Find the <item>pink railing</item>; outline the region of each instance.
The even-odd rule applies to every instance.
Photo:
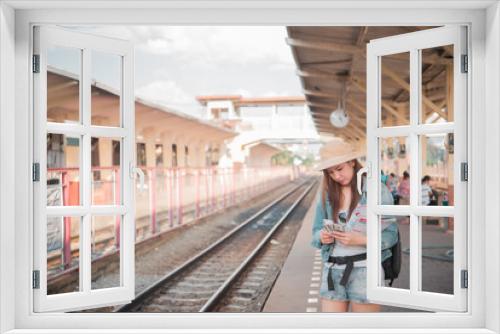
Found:
[[[302,172],[298,167],[280,166],[263,168],[239,168],[241,169],[211,167],[207,168],[167,168],[141,167],[145,175],[145,190],[141,192],[137,179],[135,196],[136,216],[136,242],[177,227],[187,222],[199,219],[256,196],[298,177]],[[99,180],[94,180],[92,184],[92,201],[93,205],[108,204],[121,204],[121,192],[120,171],[118,167],[100,167],[91,169],[101,174]],[[80,205],[78,168],[49,168],[47,178],[59,180],[60,187],[52,197],[52,202],[47,205]],[[71,239],[75,237],[77,231],[71,232],[71,218],[64,217],[62,253],[64,268],[68,268],[71,264]],[[119,248],[120,222],[120,217],[116,217],[114,232],[115,247]]]

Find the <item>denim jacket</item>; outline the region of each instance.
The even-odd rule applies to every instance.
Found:
[[[358,246],[353,246],[343,245],[336,242],[332,244],[322,244],[320,240],[320,232],[323,228],[323,219],[325,219],[321,196],[320,194],[317,201],[315,217],[313,224],[311,245],[316,248],[321,249],[321,256],[324,263],[326,263],[330,255],[337,256],[348,256],[362,253],[366,253],[366,245]],[[382,231],[381,240],[382,252],[381,257],[382,261],[391,256],[391,252],[390,248],[397,242],[397,227],[395,218],[385,216],[382,221]],[[346,231],[354,231],[366,234],[366,225],[367,221],[366,212],[366,192],[364,192],[358,204],[352,213],[346,227]],[[386,186],[381,183],[381,203],[388,205],[393,204],[393,198]],[[325,205],[329,219],[332,219],[332,208],[327,197]],[[366,266],[366,261],[355,262],[355,266]],[[341,265],[335,264],[335,268],[342,268],[346,265]]]

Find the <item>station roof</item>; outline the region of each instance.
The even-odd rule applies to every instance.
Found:
[[[136,116],[136,133],[147,132],[156,136],[169,135],[176,137],[189,137],[188,139],[207,140],[211,141],[222,140],[235,137],[238,133],[208,121],[197,118],[141,98],[135,97]],[[55,104],[58,108],[55,114],[51,116],[50,109],[48,115],[49,119],[62,112],[67,114],[72,112],[77,113],[80,107],[76,104],[78,93],[78,78],[75,74],[49,66],[48,75],[48,83],[49,107]],[[110,119],[117,116],[116,111],[119,105],[118,90],[93,80],[92,85],[92,98],[100,97],[99,101],[91,101],[95,108],[92,114],[93,124],[95,120]],[[71,98],[67,95],[72,95],[76,98]]]
[[[213,122],[208,121],[185,114],[140,98],[136,98],[136,126],[145,130],[156,131],[161,135],[168,134],[174,137],[182,137],[190,140],[194,139],[211,141],[229,139],[237,136],[238,132],[229,129]]]
[[[273,105],[302,105],[306,102],[304,96],[289,96],[267,97],[249,97],[245,98],[240,95],[211,95],[207,96],[199,96],[195,98],[203,105],[206,106],[207,102],[214,101],[232,101],[236,107],[260,106]]]
[[[223,101],[227,100],[232,101],[237,101],[241,99],[243,97],[240,95],[208,95],[206,96],[197,96],[196,98],[199,102],[201,104],[205,106],[207,102],[214,101]]]
[[[276,153],[283,151],[283,149],[265,141],[266,140],[256,140],[258,141],[253,141],[242,145],[243,148],[247,148],[252,149],[257,147],[261,147],[265,148],[270,151],[274,151]]]
[[[339,136],[350,142],[362,142],[366,138],[366,45],[370,40],[425,29],[431,27],[384,27],[380,26],[336,27],[287,27],[288,37],[286,41],[291,48],[307,104],[311,112],[316,128],[321,135]],[[408,118],[409,86],[409,61],[403,53],[384,57],[385,64],[383,68],[382,119],[389,118],[394,126]],[[452,63],[453,53],[445,47],[430,49],[422,63],[423,93],[430,97],[424,103],[429,113],[437,113],[438,117],[446,117],[442,111],[446,104],[444,72],[446,65]],[[346,97],[346,109],[350,118],[349,124],[343,129],[335,128],[330,124],[329,114],[336,109],[343,85],[345,85]]]

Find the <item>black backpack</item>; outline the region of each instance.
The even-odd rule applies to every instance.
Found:
[[[394,279],[398,278],[401,268],[402,250],[399,229],[398,230],[398,238],[396,243],[390,248],[392,255],[381,263],[384,270],[385,280],[391,280],[388,286],[392,286]]]

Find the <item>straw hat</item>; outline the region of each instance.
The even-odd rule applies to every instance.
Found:
[[[365,156],[365,149],[360,147],[353,146],[338,138],[335,138],[324,145],[320,150],[320,160],[314,168],[319,171],[354,159],[358,159]]]

